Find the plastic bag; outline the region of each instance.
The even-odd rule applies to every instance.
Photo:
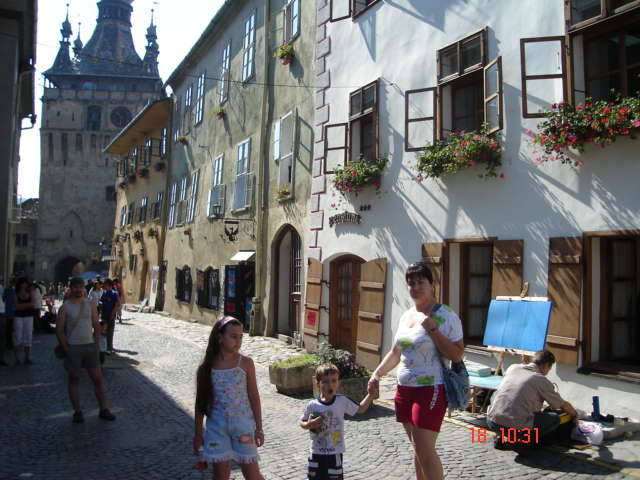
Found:
[[[571,433],[571,439],[584,443],[599,445],[603,442],[603,434],[602,425],[599,423],[581,420],[579,420],[577,424],[573,429]]]

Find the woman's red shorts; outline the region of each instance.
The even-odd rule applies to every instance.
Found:
[[[443,385],[412,387],[398,385],[395,397],[395,402],[396,418],[398,422],[405,423],[410,423],[419,428],[427,429],[436,432],[440,432],[441,425],[447,408],[446,396]]]

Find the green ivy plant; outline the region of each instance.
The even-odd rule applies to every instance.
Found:
[[[455,173],[459,171],[483,163],[485,172],[478,174],[481,178],[505,176],[499,172],[501,165],[502,145],[485,131],[487,126],[483,125],[479,131],[465,132],[453,132],[445,139],[439,140],[427,146],[417,158],[415,168],[417,172],[417,180],[421,181],[427,178],[439,178],[447,174]]]
[[[637,129],[640,128],[640,91],[635,96],[623,97],[612,92],[613,101],[599,100],[595,101],[588,97],[584,103],[573,106],[567,103],[554,104],[543,121],[537,125],[537,133],[530,130],[525,132],[531,139],[529,143],[533,144],[534,161],[539,165],[549,161],[556,161],[575,166],[581,166],[585,164],[582,160],[573,160],[570,155],[571,150],[583,153],[587,144],[592,143],[596,144],[603,148],[615,142],[618,136],[628,136],[632,138],[636,138]]]

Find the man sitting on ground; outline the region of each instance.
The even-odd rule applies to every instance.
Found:
[[[560,416],[554,412],[541,411],[545,400],[552,409],[564,411],[574,419],[577,415],[575,409],[556,392],[552,383],[546,377],[555,362],[554,354],[546,349],[535,353],[533,364],[513,364],[507,370],[503,380],[496,392],[488,411],[487,422],[489,428],[498,432],[496,439],[496,448],[504,448],[502,431],[506,437],[508,431],[516,431],[519,437],[521,432],[530,432],[528,438],[534,439],[528,443],[534,443],[556,430],[560,424]]]

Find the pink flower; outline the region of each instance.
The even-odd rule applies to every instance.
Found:
[[[500,179],[505,179],[505,174],[503,173],[502,172],[499,176]]]
[[[468,167],[469,166],[471,167],[476,165],[476,162],[474,161],[469,161],[468,163]]]
[[[534,136],[534,132],[532,130],[528,129],[524,131],[525,135],[532,137]]]
[[[578,161],[574,164],[579,167],[580,167],[584,166],[584,162],[582,161]]]
[[[639,128],[640,126],[640,119],[637,119],[632,122],[632,126],[635,128]]]
[[[416,177],[416,181],[419,182],[421,182],[425,179],[420,175]]]

